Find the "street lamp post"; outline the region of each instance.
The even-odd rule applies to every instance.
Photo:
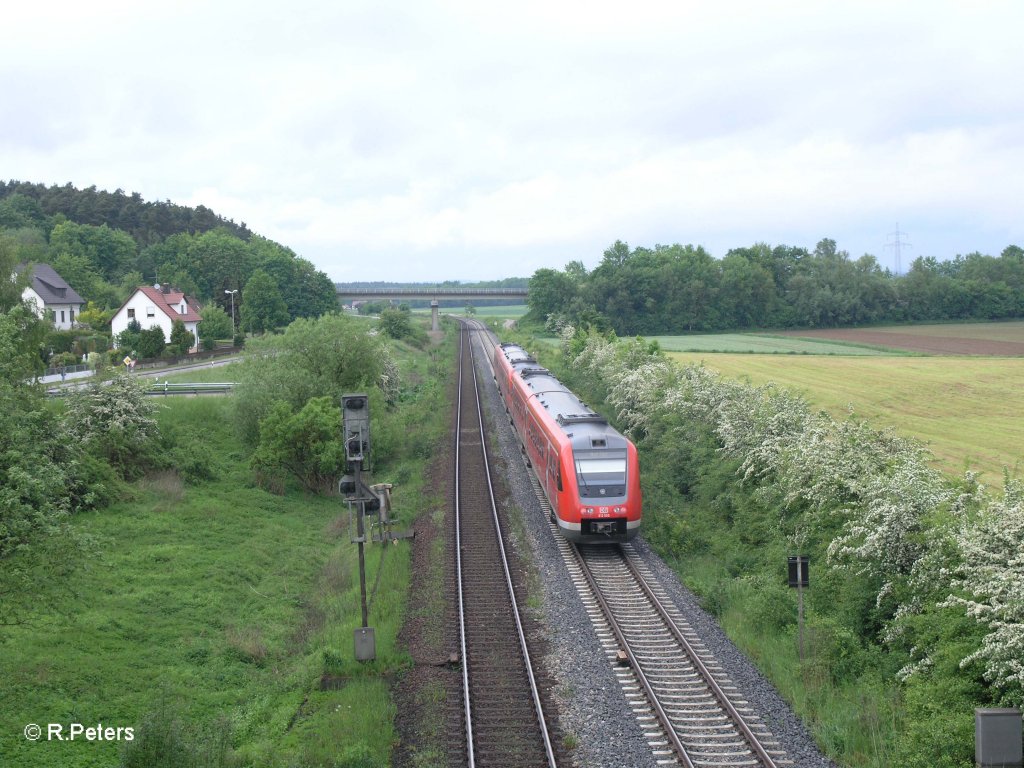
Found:
[[[230,294],[231,298],[231,306],[232,328],[232,338],[236,335],[235,325],[234,302],[234,295],[238,293],[237,289],[232,290],[224,290],[225,294]]]

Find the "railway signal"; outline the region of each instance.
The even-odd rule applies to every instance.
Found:
[[[358,547],[361,601],[361,626],[354,631],[355,658],[359,661],[371,661],[375,659],[375,640],[374,629],[368,625],[369,606],[367,601],[364,546],[367,540],[365,517],[376,513],[378,519],[371,527],[378,526],[380,531],[368,537],[372,541],[382,543],[396,543],[401,539],[414,537],[412,532],[394,532],[392,528],[390,491],[393,486],[386,483],[369,486],[363,480],[364,470],[369,473],[370,430],[369,398],[364,394],[348,394],[341,397],[342,417],[342,434],[346,451],[345,473],[339,481],[339,492],[356,518],[356,536],[351,539]],[[378,578],[383,564],[384,548],[378,568]]]
[[[809,555],[788,556],[788,581],[790,587],[795,587],[798,591],[798,636],[799,658],[802,663],[804,658],[803,629],[804,620],[803,589],[809,586]]]

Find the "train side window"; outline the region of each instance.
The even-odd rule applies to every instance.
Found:
[[[564,490],[563,487],[561,467],[560,462],[557,467],[556,474],[556,482],[557,489],[560,493]]]

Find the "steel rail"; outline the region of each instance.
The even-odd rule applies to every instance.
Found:
[[[699,655],[670,616],[661,601],[655,594],[626,552],[620,548],[623,559],[631,574],[672,635],[684,650],[699,674],[721,707],[729,716],[754,753],[766,768],[777,768],[777,765],[748,725],[702,660]]]
[[[570,549],[595,599],[599,604],[618,643],[626,655],[630,665],[667,737],[677,757],[686,768],[696,768],[663,707],[655,691],[614,615],[593,575],[589,566],[582,554],[578,545],[571,545]]]
[[[462,361],[463,355],[464,335],[460,335],[460,361],[458,377],[458,390],[456,408],[455,450],[454,507],[455,545],[458,609],[460,644],[460,657],[462,661],[462,673],[464,708],[467,748],[467,756],[469,768],[475,768],[475,760],[472,733],[472,711],[469,681],[469,666],[467,661],[466,644],[465,610],[463,582],[460,506],[460,474],[458,470],[460,454],[463,370]]]
[[[505,578],[512,605],[519,643],[524,660],[529,681],[534,705],[543,739],[549,766],[555,768],[556,764],[554,753],[532,664],[521,619],[502,536],[486,447],[487,444],[475,363],[472,368],[482,454],[485,468],[491,511]],[[472,339],[470,339],[471,365],[474,360]]]
[[[458,409],[456,428],[456,452],[455,456],[456,476],[455,502],[456,516],[456,554],[458,575],[459,613],[467,737],[467,755],[470,767],[475,766],[469,679],[469,665],[466,653],[466,641],[461,553],[461,534],[459,492],[459,461],[462,430],[462,393],[464,357],[463,352],[465,341],[469,337],[469,355],[483,464],[493,525],[504,578],[512,608],[512,615],[516,626],[517,638],[529,683],[533,705],[544,746],[544,750],[549,768],[558,768],[528,647],[502,536],[487,450],[487,445],[470,324],[466,322],[464,331],[460,336],[460,355]]]

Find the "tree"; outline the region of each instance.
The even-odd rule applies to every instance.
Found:
[[[89,301],[84,309],[79,313],[78,320],[79,324],[87,325],[94,329],[99,329],[109,325],[112,317],[115,311],[111,309],[109,310],[104,310],[97,306],[95,302]]]
[[[232,321],[228,314],[219,305],[211,303],[201,310],[202,320],[199,327],[201,337],[205,339],[230,339],[232,335]]]
[[[118,334],[115,340],[117,348],[126,352],[138,354],[137,350],[142,329],[140,324],[137,319],[131,319],[123,332]]]
[[[380,312],[379,326],[383,332],[393,339],[400,339],[408,337],[412,334],[411,312],[407,305],[403,308],[386,308]]]
[[[542,323],[551,315],[563,314],[567,313],[577,292],[576,284],[570,276],[562,272],[547,268],[541,268],[536,271],[530,280],[527,300],[530,318]]]
[[[179,354],[183,355],[188,353],[189,349],[196,345],[196,338],[180,319],[174,319],[172,325],[172,329],[170,339],[170,346]]]
[[[14,193],[0,201],[0,228],[14,229],[23,228],[32,228],[39,229],[46,228],[46,217],[37,200],[20,193]]]
[[[760,264],[749,260],[742,252],[732,251],[721,261],[721,280],[720,309],[722,324],[728,327],[743,328],[766,327],[775,295],[775,287],[771,273]]]
[[[332,397],[318,397],[308,401],[298,413],[293,415],[288,404],[280,401],[275,404],[270,413],[260,424],[260,441],[251,461],[259,484],[271,490],[283,491],[283,475],[290,475],[297,479],[307,491],[324,494],[332,492],[336,480],[345,465],[345,450],[339,429],[341,410]]]
[[[79,442],[67,439],[56,411],[45,404],[42,390],[29,382],[38,360],[38,350],[32,340],[37,332],[32,329],[45,327],[26,307],[20,305],[0,314],[0,627],[17,623],[36,610],[41,584],[64,584],[76,556],[85,550],[84,540],[66,524],[70,514],[108,502],[117,482],[109,468],[82,450]]]
[[[184,256],[179,258],[178,263],[179,268],[184,268],[196,281],[200,296],[221,302],[225,299],[224,291],[237,289],[246,284],[253,274],[254,260],[248,244],[222,228],[202,234],[195,239]]]
[[[94,226],[66,221],[55,225],[50,235],[51,254],[58,255],[68,254],[85,258],[92,269],[108,282],[116,282],[135,260],[137,245],[129,233],[106,226]]]
[[[159,357],[162,353],[166,345],[166,339],[163,329],[158,326],[155,326],[141,331],[138,336],[137,349],[139,356],[143,358],[152,358]]]
[[[276,401],[285,401],[293,413],[298,411],[313,397],[330,396],[336,403],[345,392],[399,387],[397,377],[383,336],[370,336],[362,323],[340,314],[330,314],[314,320],[302,319],[293,321],[281,335],[269,335],[250,341],[236,379],[238,383],[234,398],[236,420],[242,438],[252,446],[258,442],[260,421],[267,417]]]
[[[0,312],[5,312],[21,303],[23,289],[29,284],[30,275],[27,271],[15,275],[15,269],[20,261],[16,242],[4,232],[0,232]]]
[[[254,236],[249,243],[250,249],[254,252],[256,267],[268,273],[276,281],[292,320],[301,317],[315,317],[339,309],[335,286],[323,272],[318,271],[312,263],[296,256],[293,251],[265,238]]]
[[[251,333],[260,333],[273,330],[287,324],[289,319],[287,307],[282,299],[276,283],[265,271],[256,270],[243,289],[241,307],[241,326]]]

